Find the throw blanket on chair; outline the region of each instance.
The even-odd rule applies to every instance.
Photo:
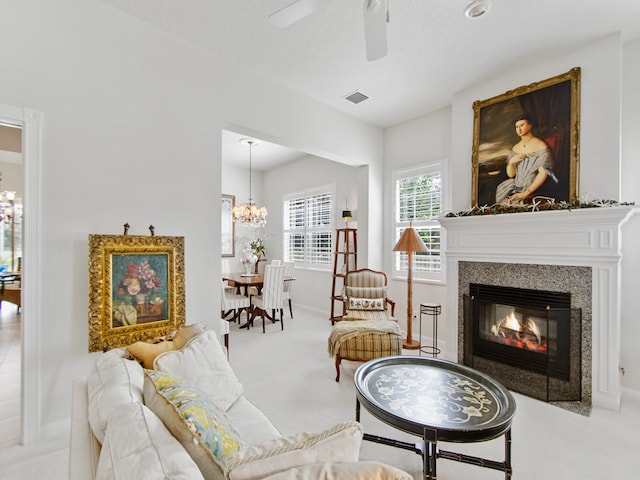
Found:
[[[331,357],[335,356],[336,352],[343,343],[351,339],[364,333],[383,333],[400,335],[399,327],[396,321],[365,320],[360,321],[342,321],[335,324],[328,340],[328,350]]]

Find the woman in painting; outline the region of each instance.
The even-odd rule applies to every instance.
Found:
[[[534,124],[529,114],[523,114],[515,120],[515,132],[521,139],[512,149],[508,156],[506,171],[509,178],[498,185],[496,192],[496,203],[523,203],[537,190],[541,187],[548,177],[557,183],[557,179],[552,170],[553,162],[551,151],[544,141],[533,135],[532,131]]]

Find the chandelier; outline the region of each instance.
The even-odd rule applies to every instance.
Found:
[[[263,206],[260,207],[256,206],[251,194],[252,192],[252,149],[254,145],[258,145],[258,142],[252,139],[245,139],[247,138],[239,140],[241,144],[249,146],[249,194],[248,201],[244,204],[233,207],[232,212],[233,222],[252,227],[263,227],[266,223],[267,209]]]

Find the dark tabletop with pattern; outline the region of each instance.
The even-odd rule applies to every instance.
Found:
[[[422,436],[425,427],[435,431],[439,440],[457,442],[482,441],[497,437],[509,429],[515,410],[515,400],[508,390],[490,377],[468,367],[441,359],[424,357],[397,356],[378,359],[363,364],[356,372],[355,381],[359,400],[369,412],[383,421],[399,429]]]

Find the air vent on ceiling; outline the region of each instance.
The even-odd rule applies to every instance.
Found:
[[[365,100],[369,98],[368,96],[358,91],[356,91],[344,97],[347,100],[355,104],[358,104]]]

